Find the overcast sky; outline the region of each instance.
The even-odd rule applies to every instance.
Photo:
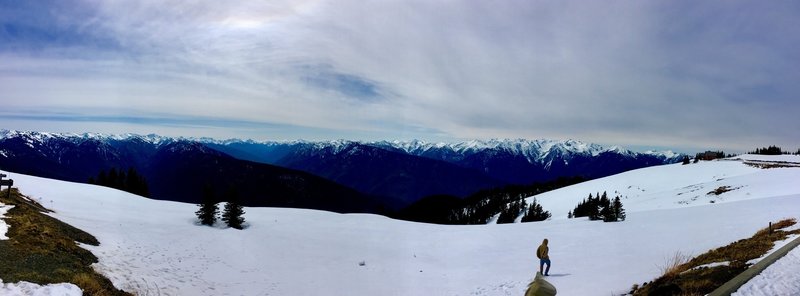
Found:
[[[150,133],[172,136],[205,136],[218,138],[395,140],[414,139],[433,141],[498,138],[567,139],[630,147],[657,147],[689,152],[699,149],[749,150],[765,145],[779,145],[792,151],[800,146],[800,2],[794,1],[422,1],[360,0],[306,1],[26,1],[0,0],[0,128],[57,132]]]

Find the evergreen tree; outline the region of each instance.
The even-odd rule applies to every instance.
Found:
[[[200,209],[195,213],[200,221],[203,225],[213,226],[216,221],[218,212],[217,203],[214,197],[213,190],[210,186],[205,186],[203,192],[202,203],[198,205]]]
[[[613,213],[615,217],[615,221],[624,221],[626,218],[625,210],[624,209],[619,196],[618,196],[614,198],[613,205],[612,204],[613,209]]]
[[[601,209],[600,213],[600,217],[597,219],[601,219],[605,222],[609,222],[616,221],[616,218],[612,207],[609,203],[609,205],[604,205]]]
[[[106,184],[101,184],[108,187],[116,188],[117,180],[119,176],[117,172],[116,168],[111,168],[108,174],[108,178]]]
[[[141,196],[145,196],[145,197],[149,196],[149,190],[145,178],[138,173],[133,167],[130,167],[128,171],[127,176],[125,182],[125,186],[124,190]]]
[[[594,220],[599,220],[601,219],[605,221],[609,219],[613,219],[613,214],[611,208],[611,203],[607,196],[607,192],[603,192],[602,196],[599,200],[597,205],[598,211],[598,215],[594,218],[597,218]]]
[[[569,211],[568,214],[568,219],[572,219],[573,217],[572,211]]]
[[[503,207],[497,221],[498,224],[509,223],[513,223],[516,219],[527,207],[527,205],[524,199],[520,199],[504,206]]]
[[[527,210],[521,221],[523,222],[542,221],[549,219],[551,215],[549,211],[545,211],[541,205],[537,202],[535,198],[534,198],[533,202],[529,205]]]
[[[683,161],[682,159],[682,164],[685,165],[690,164],[690,158],[688,156],[684,156]]]
[[[101,170],[101,171],[99,174],[95,184],[98,185],[103,186],[107,186],[108,182],[108,178],[107,174],[105,170]]]
[[[142,196],[147,197],[149,196],[149,190],[145,179],[131,166],[126,173],[121,169],[111,168],[107,174],[105,170],[101,170],[97,178],[89,177],[89,183],[92,184],[114,188]]]
[[[112,187],[121,190],[130,192],[127,187],[126,183],[125,182],[127,178],[127,177],[125,173],[122,169],[120,169],[117,177]]]
[[[222,215],[222,219],[229,227],[237,229],[243,229],[242,225],[245,219],[241,216],[245,213],[242,206],[239,203],[238,194],[235,189],[231,188],[228,193],[227,203],[224,207]]]
[[[601,220],[608,222],[623,220],[625,219],[625,213],[618,195],[613,201],[609,199],[605,191],[602,195],[598,194],[597,197],[590,194],[588,199],[585,199],[576,206],[574,210],[568,213],[568,218],[589,217],[590,220]]]

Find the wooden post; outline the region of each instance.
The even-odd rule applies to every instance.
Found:
[[[2,188],[2,186],[8,186],[8,191],[7,196],[10,200],[11,196],[11,187],[13,184],[13,180],[11,179],[2,179],[4,178],[8,175],[5,174],[0,174],[0,188]]]
[[[773,232],[772,228],[772,224],[773,223],[769,222],[769,234],[771,235]]]

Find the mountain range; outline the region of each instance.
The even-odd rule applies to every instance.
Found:
[[[572,140],[495,140],[454,143],[429,143],[421,141],[381,141],[377,142],[337,141],[260,141],[232,139],[223,141],[206,138],[174,138],[151,135],[66,134],[1,130],[0,135],[0,169],[76,182],[85,182],[102,170],[136,168],[148,181],[152,198],[188,202],[198,202],[202,189],[200,184],[212,184],[218,196],[223,196],[229,187],[237,188],[246,205],[299,207],[347,212],[375,212],[385,208],[398,209],[408,206],[426,196],[444,194],[463,197],[480,190],[509,185],[547,181],[562,177],[580,176],[591,179],[643,167],[678,162],[684,155],[668,152],[637,153],[617,147],[608,148]]]

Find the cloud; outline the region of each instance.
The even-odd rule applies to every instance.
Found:
[[[2,15],[0,57],[0,86],[14,109],[39,108],[69,111],[82,108],[110,116],[126,112],[172,114],[179,117],[215,118],[281,124],[302,138],[304,127],[320,137],[347,138],[351,136],[461,138],[524,137],[572,138],[609,144],[675,146],[732,147],[743,150],[766,143],[800,146],[800,131],[773,126],[799,126],[800,122],[790,110],[798,110],[800,66],[790,61],[800,60],[800,36],[790,29],[800,27],[797,4],[740,2],[719,3],[671,2],[601,3],[578,1],[541,2],[519,1],[340,1],[201,2],[185,1],[81,1],[43,12],[32,7],[17,7]],[[228,131],[238,133],[235,124]],[[54,42],[55,36],[68,36]]]

